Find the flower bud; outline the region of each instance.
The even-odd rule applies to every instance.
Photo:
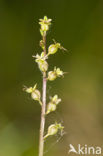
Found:
[[[52,112],[56,110],[56,105],[54,103],[50,102],[49,103],[47,106],[47,110],[46,114],[50,114],[48,113]]]

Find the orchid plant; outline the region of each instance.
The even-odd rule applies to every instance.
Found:
[[[53,81],[57,78],[59,77],[63,77],[64,76],[64,72],[59,68],[55,67],[54,68],[52,71],[48,71],[48,68],[49,66],[47,61],[50,56],[50,55],[54,55],[59,49],[66,50],[66,49],[62,47],[60,43],[56,43],[54,40],[54,43],[49,46],[47,50],[46,43],[46,38],[47,32],[49,29],[52,20],[47,18],[47,16],[44,16],[44,18],[39,20],[40,28],[40,33],[42,37],[41,41],[40,42],[40,46],[42,50],[41,54],[36,54],[36,55],[32,57],[35,58],[35,62],[36,62],[43,76],[43,80],[42,95],[42,100],[41,98],[41,94],[39,90],[37,88],[37,84],[36,84],[32,87],[25,87],[24,89],[27,93],[31,94],[31,98],[34,100],[38,101],[41,107],[41,115],[40,132],[39,149],[39,156],[43,156],[44,150],[44,141],[50,136],[52,136],[58,133],[58,131],[60,131],[62,132],[64,128],[61,124],[62,123],[56,123],[58,122],[51,124],[48,128],[47,133],[48,134],[44,135],[45,123],[45,117],[50,113],[54,111],[56,111],[58,105],[61,101],[61,99],[57,96],[59,95],[55,95],[52,97],[50,97],[50,101],[46,104],[46,95],[47,81]]]

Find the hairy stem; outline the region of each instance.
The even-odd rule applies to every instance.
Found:
[[[42,93],[42,104],[41,108],[42,106],[41,111],[41,119],[40,128],[40,132],[39,147],[39,156],[43,156],[44,148],[44,137],[43,139],[44,135],[45,121],[45,117],[46,103],[46,83],[47,85],[46,76],[46,72],[44,72],[43,75],[43,86],[42,90],[43,88]],[[43,36],[44,48],[45,46],[44,50],[45,56],[46,54],[46,34],[45,32]]]

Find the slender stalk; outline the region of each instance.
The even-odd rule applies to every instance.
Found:
[[[44,138],[43,140],[44,135],[45,121],[45,117],[46,103],[46,87],[47,83],[46,78],[46,72],[44,72],[43,75],[43,81],[42,96],[42,101],[41,116],[40,131],[39,147],[39,156],[43,156],[44,148]],[[45,56],[46,54],[46,32],[43,36],[44,48],[45,46],[44,50]]]

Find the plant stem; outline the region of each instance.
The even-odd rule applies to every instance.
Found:
[[[46,103],[46,87],[47,83],[46,76],[46,72],[44,72],[43,75],[43,82],[42,95],[42,99],[41,114],[41,119],[40,128],[40,132],[39,147],[39,156],[43,156],[44,148],[44,137],[43,139],[44,135],[45,121],[45,117]],[[44,48],[44,52],[46,56],[46,33],[45,32],[43,36]]]

